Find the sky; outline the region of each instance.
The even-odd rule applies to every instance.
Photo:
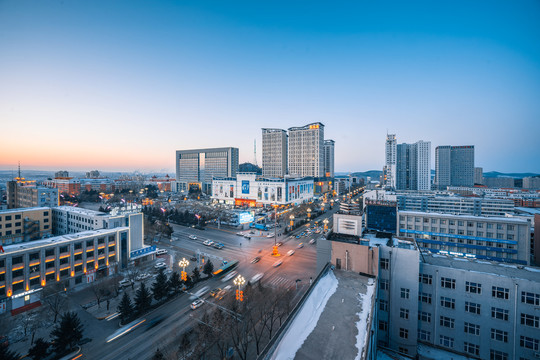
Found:
[[[454,1],[450,2],[356,1],[138,1],[134,0],[52,1],[0,0],[0,169],[15,169],[19,160],[23,168],[61,170],[174,171],[175,150],[227,146],[240,148],[240,162],[253,162],[255,139],[259,166],[261,162],[261,127],[287,128],[318,122],[325,124],[325,138],[335,140],[335,170],[339,172],[381,170],[384,164],[384,145],[387,132],[397,134],[398,143],[423,140],[432,142],[432,167],[436,145],[475,145],[475,165],[490,171],[540,173],[540,1]]]

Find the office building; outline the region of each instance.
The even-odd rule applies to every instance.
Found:
[[[390,201],[365,199],[366,227],[369,230],[381,231],[382,232],[396,233],[397,214],[397,207],[396,202]]]
[[[523,189],[532,189],[537,190],[535,189],[540,189],[540,177],[527,177],[523,178]]]
[[[286,131],[282,129],[276,129],[262,128],[262,175],[266,177],[284,177],[287,173],[287,163],[288,139]]]
[[[396,188],[396,178],[397,150],[397,140],[395,134],[387,134],[385,146],[385,166],[383,170],[383,184],[385,187]]]
[[[324,140],[324,176],[327,178],[333,178],[334,176],[334,155],[335,141],[333,140]]]
[[[440,189],[444,189],[448,186],[474,186],[474,146],[438,146],[435,151],[435,185]]]
[[[27,181],[23,178],[17,178],[13,181],[7,181],[7,201],[9,209],[33,207],[50,207],[58,205],[58,190],[36,185],[35,181]]]
[[[531,234],[530,224],[525,220],[515,218],[495,217],[486,217],[405,211],[398,210],[398,225],[397,236],[413,238],[420,248],[429,252],[447,254],[495,261],[521,264],[526,265],[531,262],[530,241]]]
[[[177,191],[189,191],[191,187],[197,187],[202,191],[206,193],[211,193],[212,178],[235,177],[238,170],[239,160],[239,153],[238,148],[228,147],[225,148],[215,148],[187,150],[180,150],[176,151],[176,173]]]
[[[51,236],[53,232],[51,217],[51,208],[45,207],[35,207],[33,208],[22,208],[0,211],[0,245],[7,245],[30,241],[40,239],[44,237]]]
[[[507,199],[503,199],[475,197],[445,196],[410,194],[398,194],[396,197],[399,210],[408,211],[433,212],[463,215],[486,216],[504,216],[514,212],[514,201]]]
[[[474,170],[474,184],[482,185],[483,183],[483,168],[481,167],[475,167]]]
[[[251,173],[238,173],[235,178],[214,178],[212,185],[212,199],[217,202],[231,205],[242,206],[254,206],[296,204],[306,203],[313,200],[314,182],[312,178],[293,178],[289,177],[279,178],[271,178],[259,177],[255,174]]]
[[[295,127],[289,128],[288,171],[291,176],[300,177],[324,177],[324,125],[318,122],[306,125],[302,127]]]
[[[396,148],[396,189],[403,190],[431,190],[431,154],[430,150],[431,146],[431,142],[427,141],[419,141],[413,144],[398,144]]]
[[[483,180],[483,184],[487,186],[489,188],[514,188],[515,186],[515,182],[514,178],[508,177],[484,177]]]

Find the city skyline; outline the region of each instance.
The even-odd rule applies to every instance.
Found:
[[[396,134],[398,144],[431,141],[431,166],[434,170],[434,148],[444,145],[475,145],[475,165],[487,171],[540,173],[536,135],[540,129],[538,94],[540,90],[540,26],[536,20],[540,5],[536,2],[473,4],[463,2],[450,5],[429,3],[407,4],[395,3],[384,7],[373,4],[350,3],[339,6],[313,2],[306,7],[284,3],[228,5],[210,2],[160,3],[152,7],[132,2],[106,2],[80,3],[9,1],[0,3],[0,79],[0,117],[2,125],[0,170],[16,169],[19,160],[25,169],[126,171],[141,170],[174,172],[175,150],[221,147],[239,147],[241,163],[253,161],[253,140],[257,139],[257,161],[261,165],[261,128],[291,128],[321,121],[325,126],[325,138],[335,140],[335,172],[383,170],[386,133]]]

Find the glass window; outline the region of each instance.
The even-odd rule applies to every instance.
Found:
[[[481,294],[481,284],[467,281],[466,284],[466,292],[478,294]]]
[[[410,293],[409,289],[405,288],[401,288],[401,298],[405,299],[409,299],[409,293]]]
[[[480,325],[475,324],[467,322],[465,322],[464,325],[464,332],[468,334],[477,335],[477,336],[480,335]]]
[[[453,289],[455,289],[455,279],[448,278],[442,277],[441,278],[441,287]]]
[[[508,342],[508,332],[501,330],[492,328],[491,331],[491,339],[494,340],[506,343]]]
[[[501,299],[508,299],[509,297],[509,289],[506,288],[493,286],[492,289],[492,297],[498,298]]]

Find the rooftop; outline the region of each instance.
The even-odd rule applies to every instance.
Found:
[[[68,206],[59,206],[54,208],[55,210],[66,211],[71,212],[69,213],[74,213],[82,215],[93,216],[104,216],[109,214],[85,208],[76,207]]]
[[[505,217],[485,216],[461,215],[433,212],[425,211],[427,212],[414,211],[402,210],[398,210],[398,214],[419,215],[423,216],[428,215],[456,218],[454,219],[472,220],[476,221],[483,220],[505,222],[509,222],[519,224],[527,224],[527,220],[512,218]]]
[[[11,214],[24,212],[29,211],[44,211],[52,209],[48,207],[30,207],[28,208],[18,208],[6,210],[2,210],[0,211],[0,215],[7,215]]]

